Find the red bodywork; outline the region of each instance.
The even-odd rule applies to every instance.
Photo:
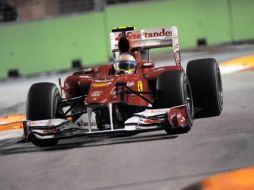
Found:
[[[154,103],[154,91],[157,77],[163,72],[171,70],[183,70],[182,66],[169,66],[165,67],[155,68],[153,62],[149,68],[144,67],[145,62],[139,61],[136,73],[132,74],[114,75],[114,69],[112,64],[100,66],[91,70],[90,73],[85,73],[75,74],[66,78],[64,85],[64,91],[66,95],[67,99],[72,98],[86,94],[88,94],[84,101],[84,106],[100,104],[117,103],[121,101],[120,96],[116,91],[116,87],[118,83],[124,83],[130,88],[134,91],[139,92],[144,92],[143,96],[149,100],[150,102]],[[135,94],[125,94],[123,99],[127,104],[131,105],[135,105],[147,107],[149,103]],[[151,94],[145,94],[145,92],[151,92]]]

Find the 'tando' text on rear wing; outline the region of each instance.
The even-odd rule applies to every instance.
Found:
[[[165,47],[171,47],[173,48],[174,56],[176,63],[176,64],[180,65],[180,52],[178,38],[178,34],[177,27],[173,26],[173,27],[151,28],[149,29],[131,30],[128,29],[124,34],[121,30],[119,31],[116,30],[110,33],[111,48],[112,52],[114,52],[119,51],[118,47],[118,43],[121,37],[126,37],[130,43],[131,49],[136,49],[138,48],[143,49],[147,49]]]

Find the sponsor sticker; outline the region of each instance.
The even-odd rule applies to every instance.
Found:
[[[93,97],[97,97],[101,95],[102,93],[102,91],[96,91],[92,92],[91,96]]]
[[[128,81],[127,84],[128,87],[134,86],[134,81]]]
[[[142,81],[138,81],[137,84],[138,88],[138,92],[142,92],[143,90],[143,85]]]
[[[108,83],[94,83],[94,87],[104,87],[108,85]]]
[[[142,39],[142,38],[146,39],[163,38],[167,39],[167,38],[172,36],[172,30],[169,28],[162,28],[158,29],[148,29],[140,31],[131,31],[126,33],[127,39],[133,40]],[[120,38],[123,37],[123,34],[120,32],[116,33],[115,34],[115,40],[118,41],[119,41]]]

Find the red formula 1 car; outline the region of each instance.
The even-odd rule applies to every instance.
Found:
[[[27,101],[27,121],[24,128],[25,134],[25,139],[38,146],[51,146],[57,144],[59,139],[83,136],[120,135],[131,135],[143,132],[157,130],[165,130],[168,134],[187,132],[192,126],[194,118],[216,116],[220,115],[223,105],[222,84],[220,72],[217,61],[212,58],[193,60],[188,63],[186,73],[181,65],[177,28],[173,27],[136,30],[132,27],[114,28],[110,35],[112,52],[115,59],[115,63],[91,68],[85,68],[66,78],[63,87],[62,85],[60,91],[54,83],[37,83],[32,85],[29,91]],[[173,53],[175,61],[175,65],[170,66],[158,67],[150,60],[149,49],[159,47],[173,47]],[[65,98],[62,97],[62,91],[64,92]]]

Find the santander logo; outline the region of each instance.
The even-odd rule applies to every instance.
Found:
[[[141,32],[140,31],[136,32],[132,32],[132,31],[126,33],[127,39],[135,39],[133,40],[137,39],[141,39],[141,35],[142,36],[145,38],[149,38],[147,39],[151,38],[162,37],[172,36],[172,31],[170,30],[165,30],[165,28],[160,29],[162,30],[146,31],[141,34]],[[118,33],[120,34],[114,39],[118,41],[121,37],[123,37],[122,33]]]

